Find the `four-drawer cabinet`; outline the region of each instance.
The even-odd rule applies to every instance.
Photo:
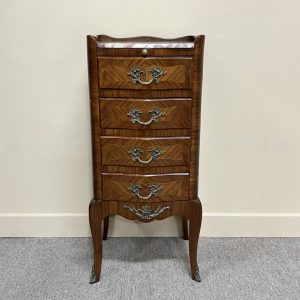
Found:
[[[197,262],[197,248],[202,216],[202,207],[198,195],[198,171],[202,76],[204,36],[187,36],[175,39],[164,39],[152,37],[114,38],[103,35],[87,36],[88,52],[88,61],[92,136],[94,196],[89,206],[89,217],[94,249],[94,263],[90,283],[98,282],[100,278],[102,255],[102,239],[106,240],[110,215],[119,215],[131,220],[138,220],[142,222],[149,222],[177,215],[182,216],[184,239],[189,240],[189,252],[192,278],[200,282],[200,277]]]

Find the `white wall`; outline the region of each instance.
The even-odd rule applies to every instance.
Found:
[[[299,97],[300,61],[299,16],[300,4],[298,0],[239,0],[132,1],[18,0],[0,0],[0,234],[4,236],[82,236],[89,235],[87,211],[92,192],[90,132],[86,52],[86,34],[101,34],[117,36],[151,35],[165,37],[175,37],[190,34],[206,34],[204,71],[200,171],[200,195],[205,211],[202,235],[254,235],[294,236],[300,234],[300,140],[299,125],[300,101]],[[137,223],[118,218],[113,220],[111,234],[117,236],[128,235],[180,235],[180,224],[176,217],[163,221],[164,226],[158,226],[157,222],[139,227]]]

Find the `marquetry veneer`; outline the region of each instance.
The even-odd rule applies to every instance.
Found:
[[[94,196],[89,206],[89,216],[94,248],[94,265],[90,282],[98,282],[100,278],[102,255],[102,240],[107,238],[109,215],[119,215],[131,220],[146,222],[163,219],[173,215],[181,215],[183,219],[183,229],[184,239],[189,240],[189,250],[192,279],[200,281],[197,259],[197,247],[202,217],[202,207],[198,195],[199,138],[204,36],[188,36],[171,40],[151,37],[141,37],[121,39],[100,35],[87,37],[92,134]]]

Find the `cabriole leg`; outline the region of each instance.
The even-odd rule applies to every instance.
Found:
[[[190,260],[191,272],[193,280],[200,282],[201,280],[199,272],[199,270],[197,262],[197,254],[198,242],[200,231],[202,219],[202,207],[201,203],[199,199],[192,201],[190,201],[190,207],[189,216],[190,214],[189,223],[189,252]]]
[[[89,219],[92,237],[93,241],[94,255],[94,266],[93,264],[90,280],[90,284],[98,282],[100,278],[102,259],[102,222],[103,220],[101,210],[101,203],[102,202],[93,200],[90,202],[89,211]]]

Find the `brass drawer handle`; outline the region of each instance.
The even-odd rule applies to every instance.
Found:
[[[132,193],[132,196],[135,197],[137,197],[142,200],[147,200],[151,198],[152,197],[156,197],[159,191],[162,190],[161,186],[158,184],[149,184],[147,187],[149,188],[150,192],[147,196],[142,196],[140,195],[140,191],[142,188],[143,187],[135,183],[133,183],[129,186],[128,191],[129,189]]]
[[[124,205],[123,207],[128,209],[131,212],[137,216],[143,219],[149,219],[147,220],[154,218],[158,216],[164,211],[170,209],[170,207],[168,206],[163,207],[159,207],[156,209],[152,209],[151,206],[147,205],[141,207],[143,208],[136,209],[133,205],[131,206]]]
[[[166,74],[166,73],[163,69],[158,66],[157,66],[149,71],[151,73],[152,77],[149,81],[142,81],[141,78],[144,74],[144,71],[143,71],[139,68],[135,66],[128,72],[128,74],[132,79],[133,84],[140,83],[144,85],[148,85],[152,83],[159,83],[159,77],[160,77]]]
[[[165,113],[160,111],[160,109],[156,109],[148,111],[151,117],[148,121],[144,122],[140,120],[140,117],[144,114],[140,110],[136,108],[132,108],[126,115],[131,117],[131,121],[133,124],[148,125],[149,125],[153,123],[158,123],[160,117],[165,115]]]
[[[139,148],[134,147],[130,149],[128,153],[132,154],[131,155],[131,157],[134,162],[137,161],[143,164],[148,164],[153,161],[157,160],[159,156],[165,153],[166,152],[162,150],[158,147],[156,147],[150,150],[149,151],[151,155],[151,157],[147,160],[142,160],[140,156],[143,151],[143,150]]]

